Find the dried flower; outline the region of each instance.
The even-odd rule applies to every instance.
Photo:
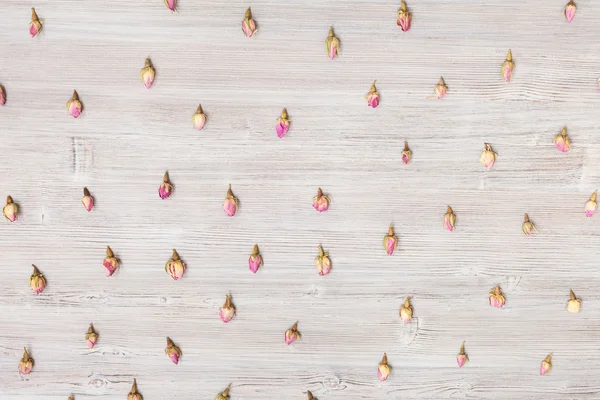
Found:
[[[253,36],[256,31],[257,31],[256,23],[252,18],[251,9],[250,7],[246,10],[244,19],[242,22],[242,30],[245,36],[249,38]]]
[[[508,53],[505,61],[502,65],[501,70],[501,74],[505,82],[510,82],[512,74],[514,70],[515,65],[513,61],[512,60],[512,54],[510,49],[509,48]]]
[[[506,302],[506,300],[501,289],[499,285],[496,285],[489,293],[489,303],[491,307],[498,308],[503,308]]]
[[[451,207],[447,205],[447,212],[444,217],[444,221],[443,221],[445,229],[451,232],[454,230],[455,223],[456,221],[456,217]]]
[[[391,224],[390,224],[387,235],[384,238],[383,244],[386,251],[388,255],[392,255],[394,252],[397,245],[398,240],[394,233],[393,225]]]
[[[552,353],[550,353],[542,362],[540,368],[540,376],[543,376],[547,374],[550,370],[552,366],[551,361],[552,357]]]
[[[230,400],[229,392],[231,385],[228,385],[226,389],[218,395],[217,394],[216,400]]]
[[[319,400],[315,397],[314,397],[310,391],[307,391],[307,396],[308,400]]]
[[[577,298],[572,290],[570,290],[570,298],[568,302],[567,303],[567,310],[572,313],[577,313],[580,311],[582,303],[581,299]]]
[[[463,368],[462,367],[465,363],[469,361],[467,354],[465,352],[465,347],[464,345],[465,343],[464,340],[461,346],[459,354],[457,356],[457,361],[459,368]]]
[[[566,19],[568,23],[572,23],[571,22],[575,15],[576,11],[576,6],[573,0],[570,0],[567,4],[564,9],[564,14]]]
[[[182,355],[182,353],[178,346],[175,345],[169,337],[166,338],[167,343],[167,347],[165,349],[165,353],[172,361],[175,365],[177,365],[179,361],[179,359]]]
[[[412,18],[411,14],[407,9],[406,3],[402,0],[401,3],[401,8],[397,11],[398,15],[397,24],[401,29],[403,32],[407,32],[410,28],[411,26],[411,22]]]
[[[72,98],[66,103],[66,108],[69,116],[71,116],[74,118],[78,118],[83,110],[83,106],[79,99],[78,94],[75,89],[73,92]]]
[[[488,143],[484,143],[485,147],[481,154],[480,159],[480,163],[482,163],[487,169],[491,169],[494,164],[495,163],[497,154],[493,151],[491,146]]]
[[[233,194],[231,188],[231,184],[229,184],[227,193],[226,198],[223,203],[223,209],[227,216],[233,216],[236,214],[238,205],[238,200]]]
[[[24,375],[28,375],[31,371],[33,367],[34,363],[34,361],[29,355],[26,348],[24,348],[24,352],[23,356],[20,361],[18,368],[20,374]]]
[[[428,99],[430,99],[436,97],[439,99],[443,98],[446,94],[448,89],[442,76],[439,81],[436,85],[434,89],[434,94],[433,96],[429,96]]]
[[[135,377],[134,380],[130,393],[128,395],[128,400],[143,400],[143,396],[139,393],[137,391],[137,383]]]
[[[168,171],[166,171],[163,177],[163,181],[160,185],[158,189],[158,194],[161,199],[165,199],[171,196],[174,188],[172,183],[170,181]]]
[[[276,132],[279,138],[283,138],[285,136],[289,129],[290,123],[291,122],[288,118],[288,116],[286,108],[283,108],[283,109],[280,116],[281,117],[276,120]]]
[[[411,322],[413,315],[413,308],[410,302],[411,297],[406,297],[404,302],[400,309],[399,314],[401,318],[402,321],[406,324]]]
[[[98,337],[98,336],[93,327],[93,324],[90,324],[90,325],[87,332],[85,336],[86,341],[89,349],[92,349],[97,341]]]
[[[322,246],[319,245],[319,256],[315,258],[316,267],[319,275],[323,276],[329,274],[331,270],[332,264],[328,252],[324,252]]]
[[[107,245],[106,252],[106,258],[104,259],[102,264],[105,271],[107,277],[109,277],[113,275],[116,270],[120,267],[120,263],[118,259],[114,257],[114,255],[110,247],[108,246]]]
[[[84,194],[81,201],[84,206],[85,209],[89,212],[91,211],[94,205],[94,200],[86,186],[85,188],[84,186],[83,191]]]
[[[598,86],[600,89],[600,78],[598,78],[597,81]]]
[[[390,375],[391,371],[391,367],[388,365],[387,360],[387,355],[385,352],[384,354],[381,361],[378,365],[378,377],[380,381],[384,381],[387,380]]]
[[[33,272],[29,279],[29,283],[32,289],[35,294],[39,294],[43,292],[45,288],[47,283],[46,280],[39,270],[38,270],[36,266],[32,264],[33,270]]]
[[[155,70],[150,59],[151,58],[146,58],[145,62],[145,66],[141,69],[140,74],[141,79],[147,89],[151,88],[152,85],[155,78]]]
[[[199,105],[195,113],[192,118],[193,123],[193,127],[198,130],[202,130],[207,120],[207,116],[203,113],[203,110],[201,105]]]
[[[530,236],[535,232],[533,231],[538,232],[537,228],[535,226],[529,219],[528,214],[524,214],[524,221],[522,225],[522,230],[525,235]]]
[[[176,10],[176,1],[178,0],[164,0],[164,2],[167,8],[173,12]]]
[[[39,34],[39,33],[42,29],[42,25],[36,13],[34,8],[31,8],[31,21],[29,25],[29,31],[30,35],[32,38]]]
[[[367,98],[368,106],[374,108],[378,107],[380,99],[380,95],[376,88],[375,83],[376,85],[376,79],[372,84],[369,93],[368,92],[365,96],[366,100]]]
[[[0,87],[0,106],[4,106],[6,103],[6,94],[5,89],[1,84]]]
[[[284,336],[285,342],[288,345],[292,344],[292,343],[300,338],[300,334],[297,330],[298,322],[295,322],[293,326],[285,332]]]
[[[182,278],[185,271],[186,267],[185,263],[181,260],[176,250],[173,248],[172,256],[169,260],[165,265],[165,271],[171,276],[173,280],[178,280]]]
[[[404,141],[404,148],[402,152],[402,162],[405,164],[411,163],[410,162],[412,158],[412,151],[409,149],[407,141]]]
[[[339,52],[340,42],[338,38],[334,35],[333,27],[330,27],[327,39],[326,40],[326,45],[327,53],[330,59],[334,59],[335,57],[339,56]]]
[[[570,143],[570,139],[567,134],[567,130],[564,126],[560,134],[556,135],[554,139],[554,143],[558,150],[562,152],[569,152],[571,148]]]
[[[256,273],[261,266],[263,266],[263,260],[261,255],[259,251],[259,248],[257,244],[255,244],[251,255],[248,260],[249,268],[253,273]]]
[[[3,209],[3,213],[6,219],[12,222],[16,221],[18,218],[18,207],[13,201],[11,195],[7,196],[6,204]]]
[[[230,322],[235,315],[236,310],[234,305],[233,305],[231,301],[231,297],[228,295],[226,295],[226,299],[224,304],[221,308],[219,313],[220,319],[221,317],[222,322],[226,323]]]
[[[597,195],[597,191],[594,191],[591,196],[590,199],[586,202],[585,207],[585,213],[587,217],[592,217],[597,207],[597,201],[596,203]]]
[[[323,194],[322,189],[318,187],[317,197],[316,195],[313,199],[313,208],[318,211],[321,212],[327,211],[331,202],[329,197]]]

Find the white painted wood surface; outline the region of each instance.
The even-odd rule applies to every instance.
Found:
[[[3,0],[0,4],[0,82],[7,90],[8,103],[0,109],[0,196],[11,195],[22,209],[18,223],[0,222],[0,399],[125,399],[135,376],[144,399],[212,399],[231,382],[231,399],[305,399],[307,389],[320,399],[600,399],[600,274],[598,269],[600,216],[585,218],[582,205],[600,184],[600,93],[595,82],[600,74],[600,2],[580,0],[573,24],[566,24],[562,12],[566,0],[410,1],[414,28],[403,34],[396,25],[396,1],[274,0],[241,1],[179,0],[179,11],[172,15],[159,0],[122,1],[110,0]],[[189,266],[183,281],[173,282],[163,270],[174,247]],[[330,276],[318,277],[313,262],[319,243],[330,253],[334,267]],[[34,297],[27,283],[33,262],[49,280],[45,293]],[[123,262],[120,272],[106,279],[101,266],[107,244]],[[240,201],[239,214],[228,219],[220,209],[229,182]],[[342,42],[340,59],[326,58],[324,41],[331,24]],[[393,221],[400,241],[398,253],[388,258],[380,242]],[[508,298],[505,310],[490,309],[486,292],[499,282]],[[154,88],[146,91],[138,76],[148,55],[158,72]],[[255,38],[245,39],[239,24],[248,5],[260,29]],[[226,326],[218,319],[218,309],[230,292],[239,314]],[[477,160],[485,141],[500,155],[494,169],[486,172]],[[332,197],[332,209],[320,215],[310,205],[319,185]],[[567,125],[574,150],[563,155],[552,146],[552,137]],[[76,88],[85,108],[80,120],[67,117],[64,106]],[[285,106],[293,123],[287,137],[278,140],[273,123]],[[21,379],[16,368],[25,345],[36,362],[32,375]],[[247,257],[258,242],[266,264],[255,276],[247,270]],[[413,296],[415,320],[403,327],[397,312],[406,295]],[[499,69],[510,47],[516,66],[511,84],[502,82]],[[182,362],[175,367],[163,353],[167,335],[183,350]],[[32,4],[45,26],[41,36],[30,40],[27,29]],[[160,201],[156,191],[166,169],[176,189],[171,199]],[[209,119],[204,131],[193,131],[190,117],[201,102]],[[382,97],[379,109],[368,109],[364,96],[375,78]],[[283,332],[298,320],[303,339],[289,348],[283,342]],[[582,313],[573,315],[564,311],[570,287],[583,301]],[[425,100],[442,74],[450,90],[443,100]],[[520,229],[525,211],[539,227],[539,236],[526,239]],[[377,364],[385,351],[393,374],[384,384],[377,380]],[[449,203],[457,214],[457,231],[443,232],[442,218]],[[100,337],[94,350],[88,351],[83,335],[92,321]],[[88,214],[79,203],[85,185],[96,199],[96,208]],[[401,166],[400,153],[405,139],[415,154],[412,165]],[[471,362],[458,370],[455,358],[463,339]],[[553,371],[540,378],[539,363],[553,351]]]

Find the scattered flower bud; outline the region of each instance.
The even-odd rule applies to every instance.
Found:
[[[173,185],[170,181],[169,178],[168,171],[164,173],[163,180],[163,181],[159,187],[158,192],[161,199],[165,199],[169,197],[170,197],[173,192]]]
[[[29,283],[32,289],[35,294],[39,294],[43,292],[45,288],[47,283],[46,280],[43,275],[37,268],[35,265],[32,265],[33,269],[33,273],[30,277],[29,279]]]
[[[72,98],[66,103],[66,108],[69,116],[71,116],[74,118],[78,118],[82,112],[83,106],[79,99],[78,94],[75,89],[73,92]]]
[[[29,25],[29,31],[30,35],[32,38],[39,34],[39,33],[42,29],[42,25],[36,13],[34,8],[31,8],[31,21]]]
[[[33,367],[34,363],[34,361],[29,355],[26,349],[25,347],[23,356],[20,361],[18,368],[20,374],[24,375],[28,375],[31,371]]]
[[[489,303],[491,307],[498,308],[503,308],[506,302],[506,300],[501,289],[499,285],[498,285],[491,290],[490,289],[489,296]]]
[[[141,79],[147,89],[150,89],[152,85],[155,78],[155,70],[150,59],[151,58],[146,58],[144,68],[141,69],[140,74]]]
[[[230,322],[235,315],[236,310],[234,305],[232,304],[231,299],[229,295],[226,295],[226,299],[224,304],[221,308],[219,313],[220,319],[221,317],[222,322],[226,323]]]
[[[233,216],[236,214],[238,205],[238,200],[233,194],[231,188],[231,184],[229,184],[228,191],[226,197],[226,198],[223,203],[223,209],[227,216]]]
[[[288,345],[292,344],[292,343],[300,338],[300,334],[297,330],[298,322],[296,322],[292,327],[286,331],[284,335],[285,343]]]
[[[547,374],[550,370],[552,366],[551,362],[552,354],[551,352],[542,362],[540,368],[540,376],[543,376]]]
[[[90,325],[87,332],[85,336],[86,341],[89,349],[92,349],[97,341],[98,337],[98,336],[93,327],[93,324],[90,324]]]
[[[228,385],[228,387],[216,397],[216,400],[230,400],[229,392],[231,385]]]
[[[143,396],[139,393],[137,391],[137,383],[135,377],[134,380],[130,393],[128,395],[128,400],[143,400]]]
[[[502,64],[501,73],[502,76],[505,81],[506,82],[510,82],[512,74],[514,70],[515,66],[514,62],[512,60],[512,54],[510,49],[509,48],[508,53],[505,62]]]
[[[319,245],[319,256],[315,258],[316,267],[319,274],[319,275],[323,276],[329,274],[331,270],[332,264],[328,254],[328,252],[324,252],[322,246]]]
[[[538,232],[537,228],[535,226],[529,219],[528,214],[524,214],[524,221],[522,225],[522,230],[525,235],[530,236],[535,232],[533,231]]]
[[[276,132],[279,138],[283,138],[285,136],[289,129],[290,123],[291,122],[288,118],[287,110],[284,108],[281,113],[281,117],[276,120]]]
[[[1,84],[0,87],[0,106],[4,106],[6,103],[6,94],[5,89]]]
[[[207,117],[203,112],[201,105],[199,105],[195,113],[192,118],[193,123],[193,127],[198,130],[202,130],[207,120]]]
[[[314,397],[310,391],[307,391],[307,396],[308,400],[319,400],[315,397]]]
[[[3,209],[3,213],[6,219],[12,222],[16,221],[18,218],[18,206],[14,203],[12,198],[11,196],[7,196],[6,204]]]
[[[456,221],[456,217],[451,207],[447,205],[447,212],[444,217],[444,225],[445,229],[451,232],[454,230],[455,223]]]
[[[116,270],[120,267],[120,263],[118,259],[114,257],[114,255],[110,247],[108,246],[107,245],[106,252],[106,258],[104,259],[102,264],[105,271],[107,277],[109,277],[113,275]]]
[[[406,3],[402,0],[401,3],[401,8],[397,11],[398,15],[397,24],[401,29],[403,32],[407,32],[410,28],[411,26],[411,22],[412,18],[411,14],[407,9]]]
[[[594,191],[591,196],[590,199],[586,202],[585,207],[585,213],[587,217],[592,217],[597,207],[597,201],[596,203],[597,195],[597,191]]]
[[[368,106],[374,108],[378,107],[380,99],[380,95],[376,88],[375,83],[376,85],[376,81],[375,80],[372,84],[369,93],[365,96],[366,100],[367,98]]]
[[[387,380],[390,375],[391,371],[391,367],[388,365],[387,360],[387,355],[385,352],[384,354],[381,361],[378,365],[378,377],[380,381],[384,381]]]
[[[570,290],[570,298],[568,302],[567,303],[567,310],[572,313],[577,313],[580,311],[582,303],[581,299],[577,298],[572,290]]]
[[[167,346],[165,349],[165,353],[172,361],[175,365],[177,365],[182,354],[182,353],[178,346],[175,345],[169,337],[166,338],[167,342]]]
[[[182,278],[184,274],[186,267],[185,263],[181,260],[176,250],[173,249],[172,257],[165,265],[165,271],[171,276],[173,280],[178,280]]]
[[[446,94],[448,89],[442,76],[439,81],[436,85],[434,89],[434,94],[433,96],[429,96],[428,99],[430,99],[436,97],[439,99],[443,98]]]
[[[164,2],[167,8],[173,12],[176,10],[176,1],[178,0],[164,0]]]
[[[85,209],[89,212],[91,211],[94,205],[94,200],[86,186],[85,188],[84,186],[83,191],[84,194],[81,201],[84,206]]]
[[[566,19],[568,23],[572,23],[571,22],[575,15],[576,11],[576,6],[573,0],[570,0],[567,4],[564,9],[564,14]]]
[[[321,188],[318,188],[317,197],[316,195],[313,199],[313,208],[318,211],[321,212],[327,211],[329,207],[330,203],[330,199],[328,196],[324,195]]]
[[[410,162],[412,158],[412,151],[409,149],[407,141],[404,141],[404,148],[402,152],[402,162],[405,164],[411,163]]]
[[[394,252],[396,248],[398,240],[394,233],[393,225],[391,223],[388,230],[388,233],[384,238],[383,244],[386,251],[388,255],[392,255]]]
[[[259,249],[257,244],[255,244],[251,255],[249,258],[248,262],[250,271],[251,271],[255,274],[258,270],[263,264],[263,260],[261,255],[260,254]]]
[[[400,315],[402,321],[406,324],[411,322],[413,315],[413,308],[410,302],[411,297],[406,297],[404,302],[400,309],[399,315]]]
[[[257,30],[256,23],[252,18],[251,10],[250,6],[246,11],[244,20],[242,22],[242,30],[245,36],[249,38],[253,36]]]
[[[339,50],[340,42],[338,38],[334,35],[333,27],[330,27],[330,28],[327,39],[326,40],[326,45],[327,53],[330,59],[334,59],[335,57],[339,56]]]
[[[570,139],[567,134],[567,130],[564,126],[560,134],[556,135],[554,139],[554,143],[558,150],[562,152],[569,152],[571,148],[570,143]]]
[[[464,340],[461,346],[459,354],[457,356],[457,361],[459,368],[462,368],[463,365],[469,361],[467,354],[465,353],[465,349],[464,342],[465,344]]]
[[[486,169],[491,169],[494,164],[495,163],[497,154],[493,151],[491,146],[487,143],[485,143],[485,147],[481,154],[480,159],[480,163],[482,163]]]

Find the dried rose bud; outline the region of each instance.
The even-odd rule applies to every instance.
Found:
[[[586,202],[585,207],[585,213],[587,217],[592,217],[597,207],[597,201],[596,203],[597,195],[597,191],[594,191],[591,196],[590,199]]]
[[[151,58],[146,58],[144,68],[141,69],[140,74],[141,79],[147,89],[151,88],[152,85],[155,78],[155,70],[150,59]]]
[[[172,361],[175,365],[177,365],[182,354],[182,353],[178,346],[175,345],[169,337],[166,338],[167,343],[167,347],[165,349],[165,353]]]
[[[406,3],[402,0],[401,3],[401,7],[398,11],[397,13],[398,15],[397,24],[401,29],[403,32],[407,32],[410,28],[411,27],[412,15],[407,9]]]
[[[33,266],[32,264],[33,270],[33,272],[29,279],[29,283],[32,289],[35,294],[39,294],[43,292],[45,288],[47,283],[45,278],[44,277],[34,264]]]
[[[128,395],[128,400],[143,400],[143,396],[137,391],[137,383],[135,377],[134,380],[130,393]]]
[[[226,323],[230,322],[235,315],[236,310],[234,305],[232,304],[231,299],[229,295],[226,295],[226,299],[224,304],[221,308],[219,314],[220,318],[222,322]]]
[[[86,341],[89,349],[92,349],[97,341],[98,337],[98,336],[93,327],[93,324],[90,324],[90,325],[87,332],[85,336]]]
[[[18,206],[14,203],[12,198],[11,196],[7,196],[6,204],[3,209],[3,213],[6,219],[12,222],[16,221],[18,218]]]
[[[160,185],[158,189],[158,194],[161,199],[165,199],[171,196],[174,188],[172,183],[170,181],[168,171],[166,171],[163,177],[163,181]]]
[[[552,357],[552,353],[550,353],[542,362],[540,368],[540,376],[543,376],[547,374],[550,370],[552,366],[551,361]]]
[[[444,217],[444,221],[443,221],[445,229],[451,232],[454,230],[455,223],[456,221],[456,217],[451,207],[447,205],[447,212]]]
[[[176,4],[177,0],[164,0],[164,2],[167,8],[173,12],[176,10]]]
[[[384,238],[383,244],[386,251],[388,255],[392,255],[394,252],[396,248],[398,240],[394,233],[393,225],[391,223],[388,230],[388,233]]]
[[[229,386],[222,392],[218,395],[217,394],[216,400],[230,400],[229,392],[230,390],[231,385],[227,385]]]
[[[524,214],[524,221],[522,225],[522,230],[524,234],[528,236],[532,236],[533,232],[538,232],[537,228],[535,226],[529,219],[528,214]]]
[[[242,22],[242,30],[245,36],[249,38],[253,36],[257,30],[256,23],[252,18],[251,8],[250,7],[246,10],[244,19]]]
[[[597,81],[598,86],[600,89],[600,78],[598,78]]]
[[[297,330],[298,322],[296,322],[292,327],[286,331],[284,335],[285,343],[288,345],[292,344],[296,340],[300,339],[300,334]]]
[[[42,25],[36,13],[34,8],[31,8],[31,21],[29,25],[29,31],[30,35],[32,38],[39,34],[39,33],[42,29]]]
[[[20,374],[24,375],[28,375],[31,371],[33,367],[34,363],[34,361],[29,355],[26,348],[24,348],[24,352],[23,356],[20,361],[18,368]]]
[[[83,108],[83,106],[79,99],[78,94],[75,89],[73,92],[72,98],[66,103],[66,108],[69,116],[72,116],[73,118],[77,118],[81,115]]]
[[[554,143],[558,150],[562,152],[569,152],[571,148],[570,143],[570,139],[567,134],[567,130],[564,126],[560,134],[556,135],[554,139]]]
[[[406,297],[404,302],[400,309],[399,314],[401,318],[402,321],[406,324],[411,322],[413,315],[413,308],[410,302],[411,297]]]
[[[402,152],[402,162],[405,164],[411,163],[410,162],[412,158],[412,151],[409,149],[407,141],[404,141],[404,148]]]
[[[107,277],[109,277],[113,275],[116,270],[120,267],[120,263],[118,259],[114,257],[114,255],[110,247],[108,246],[107,245],[106,252],[106,258],[104,259],[102,264],[105,271]]]
[[[226,198],[223,203],[223,209],[227,216],[233,216],[236,214],[238,206],[238,200],[233,194],[231,188],[231,184],[229,184],[227,193]]]
[[[321,188],[318,188],[317,197],[316,195],[313,199],[313,208],[318,211],[321,212],[327,211],[330,205],[330,199],[328,196],[324,195]]]
[[[313,396],[313,394],[309,391],[307,391],[307,396],[308,400],[318,400],[317,398]]]
[[[289,129],[290,123],[291,122],[288,118],[287,110],[284,108],[281,113],[281,117],[276,120],[276,132],[279,138],[283,138],[285,136]]]
[[[457,356],[457,361],[459,368],[462,368],[463,365],[469,361],[467,354],[465,352],[465,347],[464,345],[465,343],[464,340],[461,346],[459,354]]]
[[[319,275],[323,276],[329,274],[332,268],[332,264],[328,254],[328,252],[324,252],[322,246],[319,245],[319,256],[315,258],[316,267]]]
[[[0,106],[4,106],[6,103],[6,94],[5,89],[1,84],[0,87]]]
[[[442,98],[446,95],[448,89],[442,76],[439,81],[436,85],[434,89],[434,95],[426,98],[430,99],[436,97],[437,99],[441,99]]]
[[[253,248],[253,251],[248,261],[250,271],[254,272],[255,274],[258,270],[263,264],[263,260],[261,255],[260,254],[259,249],[257,244],[255,244]]]
[[[489,296],[489,303],[491,307],[498,308],[503,308],[506,302],[506,300],[501,289],[499,285],[498,285],[491,290],[490,289]]]
[[[201,105],[199,105],[195,113],[192,118],[193,123],[193,127],[198,130],[202,130],[207,120],[207,117],[203,112]]]
[[[512,54],[510,49],[509,48],[508,53],[505,61],[502,65],[501,70],[501,74],[505,82],[510,82],[512,74],[514,70],[515,65],[513,61],[512,60]]]
[[[171,276],[173,280],[178,280],[182,278],[184,274],[186,267],[185,263],[181,260],[176,250],[173,248],[172,256],[169,260],[165,265],[165,271]]]
[[[570,0],[567,4],[564,9],[564,14],[566,19],[568,23],[572,23],[571,22],[575,15],[576,11],[576,6],[573,0]]]
[[[84,196],[83,194],[82,200],[82,204],[83,204],[85,209],[89,212],[91,211],[94,205],[94,200],[86,186],[83,189]]]
[[[381,361],[378,365],[378,377],[380,381],[384,381],[387,380],[391,373],[391,367],[388,365],[387,360],[387,355],[385,352],[384,354]]]
[[[580,311],[582,303],[581,299],[577,298],[572,290],[570,290],[570,298],[568,302],[567,303],[567,310],[572,313],[577,313]]]
[[[327,53],[330,59],[334,59],[335,57],[339,56],[339,52],[340,42],[338,38],[334,35],[333,27],[330,27],[330,28],[327,39],[326,40],[326,45]]]
[[[491,146],[487,143],[485,143],[485,147],[481,154],[480,159],[480,163],[482,163],[487,169],[491,169],[494,164],[495,163],[497,154],[493,151]]]
[[[375,83],[376,85],[376,79],[372,84],[369,93],[365,96],[366,100],[367,98],[368,106],[374,108],[378,107],[380,99],[380,95],[376,88]]]

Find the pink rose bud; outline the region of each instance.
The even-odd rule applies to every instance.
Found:
[[[22,358],[20,361],[18,368],[20,374],[24,375],[28,375],[31,371],[33,367],[34,363],[34,361],[29,355],[25,347],[24,349],[24,353]]]
[[[98,338],[98,336],[93,327],[93,324],[90,324],[90,325],[87,332],[85,336],[86,341],[89,349],[92,349],[96,343]]]
[[[454,230],[455,223],[456,221],[456,217],[451,207],[447,205],[447,213],[445,214],[443,223],[445,229],[451,232]]]
[[[483,164],[486,169],[491,169],[494,164],[495,163],[497,154],[493,151],[491,146],[488,143],[484,143],[485,147],[481,154],[480,159],[480,163]]]
[[[83,194],[82,200],[82,204],[83,204],[85,209],[89,212],[92,210],[94,204],[94,200],[86,186],[83,189],[84,196]]]
[[[259,252],[259,249],[257,244],[255,244],[251,255],[249,258],[248,262],[250,271],[254,272],[255,274],[262,265],[263,265],[263,261],[262,257]]]
[[[409,148],[407,141],[404,141],[404,148],[402,152],[402,162],[405,164],[411,163],[410,162],[412,158],[412,152]]]
[[[501,289],[499,285],[498,285],[491,290],[490,289],[489,296],[489,303],[491,307],[498,308],[502,308],[506,305],[506,300]]]
[[[571,148],[570,143],[570,139],[567,134],[567,130],[564,126],[560,134],[556,135],[554,139],[554,143],[557,149],[562,152],[569,152]]]
[[[31,21],[29,25],[29,31],[30,35],[32,38],[39,34],[39,33],[42,29],[42,25],[36,13],[34,8],[32,8],[31,11]]]
[[[597,205],[596,198],[597,200],[597,191],[594,191],[591,196],[589,200],[586,202],[585,207],[585,213],[587,217],[592,217],[596,211]]]
[[[229,184],[228,190],[226,198],[223,203],[223,209],[226,215],[229,216],[233,216],[236,214],[238,206],[238,200],[233,194],[231,188],[231,184]]]
[[[399,314],[401,318],[402,322],[406,324],[411,322],[412,321],[413,313],[413,308],[410,302],[411,297],[406,297],[404,302],[400,309]]]
[[[340,42],[338,38],[334,35],[333,27],[330,27],[330,28],[327,39],[326,40],[326,45],[327,53],[330,59],[334,59],[335,57],[339,56],[339,52]]]
[[[292,343],[300,338],[300,334],[297,330],[298,322],[296,322],[292,327],[286,331],[284,335],[285,343],[288,345],[292,344]]]
[[[550,353],[542,362],[540,368],[540,376],[543,376],[547,374],[550,370],[552,366],[551,361],[552,357],[552,353]]]
[[[6,204],[3,209],[3,213],[6,219],[12,222],[16,221],[18,218],[18,206],[14,203],[12,197],[7,195],[7,199]]]
[[[33,273],[30,277],[29,279],[29,283],[32,289],[35,294],[39,294],[43,292],[45,288],[47,283],[45,278],[44,277],[40,272],[35,265],[32,265],[33,269]]]
[[[158,192],[159,196],[161,199],[165,199],[171,196],[174,188],[172,183],[170,182],[169,178],[168,171],[166,171],[163,177],[163,181],[159,187]]]
[[[514,70],[515,65],[513,61],[512,60],[512,54],[510,49],[509,48],[508,53],[505,61],[502,65],[501,70],[501,74],[505,82],[510,82],[512,74]]]
[[[6,103],[6,94],[5,89],[1,84],[0,87],[0,106],[4,106]]]
[[[224,304],[221,308],[219,314],[219,316],[222,321],[222,322],[226,323],[230,322],[235,315],[236,309],[235,311],[235,306],[232,304],[231,299],[229,295],[226,295],[226,299]]]
[[[532,236],[533,232],[538,232],[537,228],[535,226],[530,220],[528,216],[528,214],[524,214],[524,221],[522,225],[522,230],[524,234],[528,236]]]
[[[134,380],[130,393],[128,395],[128,400],[143,400],[143,396],[137,391],[137,383],[135,377]]]
[[[171,276],[173,280],[178,280],[182,278],[184,274],[186,267],[185,263],[181,260],[176,250],[173,249],[172,257],[165,265],[165,271]]]
[[[165,348],[165,352],[175,365],[177,365],[182,354],[182,353],[178,346],[175,345],[169,337],[166,338],[167,342],[167,347]]]
[[[321,188],[318,188],[317,197],[316,195],[313,199],[313,208],[318,211],[321,212],[327,211],[329,207],[330,203],[330,199],[328,196],[324,195]]]
[[[384,238],[383,244],[386,251],[388,255],[392,255],[394,252],[396,248],[398,240],[394,233],[393,225],[391,223],[388,230],[388,233]]]
[[[577,313],[580,311],[582,303],[581,299],[577,298],[572,290],[570,290],[570,298],[568,302],[567,303],[567,311],[573,313]]]
[[[229,392],[230,390],[231,385],[228,385],[228,387],[216,397],[216,400],[230,400]]]
[[[83,106],[79,99],[78,94],[75,89],[74,91],[71,100],[69,100],[66,104],[66,108],[69,116],[71,116],[74,118],[78,118],[83,110]]]
[[[375,85],[377,81],[374,81],[371,87],[369,93],[365,96],[366,100],[367,98],[368,106],[374,108],[378,107],[380,99],[380,95],[377,90]]]
[[[120,263],[118,259],[114,257],[114,255],[110,247],[108,246],[107,245],[106,252],[106,258],[104,259],[102,264],[105,271],[107,277],[109,277],[113,275],[116,270],[120,267]]]
[[[290,123],[291,122],[288,118],[287,110],[284,108],[281,113],[281,117],[276,120],[276,132],[279,138],[283,138],[285,136],[289,129]]]
[[[387,380],[391,373],[391,368],[388,364],[387,355],[385,352],[384,354],[381,361],[378,365],[378,377],[380,381],[384,381]]]
[[[428,99],[436,97],[437,99],[441,99],[442,98],[446,95],[448,89],[442,76],[439,81],[436,85],[434,89],[434,94],[435,95],[427,97],[430,98]]]
[[[331,270],[332,264],[328,254],[328,252],[324,252],[322,246],[319,246],[319,256],[315,258],[316,267],[318,272],[320,276],[323,276],[329,274]]]
[[[403,32],[407,32],[410,29],[411,25],[412,18],[411,14],[407,9],[406,3],[403,1],[401,1],[401,7],[398,11],[398,15],[397,24],[400,27]]]
[[[575,15],[576,11],[576,6],[573,0],[570,0],[567,4],[564,9],[564,14],[566,19],[568,23],[572,23],[571,22]]]
[[[178,0],[164,0],[164,2],[167,8],[173,12],[176,10],[176,1]]]
[[[465,345],[464,347],[465,342],[463,341],[459,354],[457,356],[457,363],[460,369],[463,365],[469,361],[467,354],[465,352]]]
[[[207,117],[203,112],[201,105],[199,105],[196,112],[193,116],[192,119],[193,123],[193,127],[198,130],[202,130],[204,127],[207,120]]]
[[[245,36],[249,38],[253,36],[257,30],[256,23],[252,18],[251,8],[249,7],[246,11],[244,20],[242,22],[242,30]]]
[[[141,69],[140,74],[141,79],[147,89],[150,89],[154,81],[155,77],[155,70],[150,59],[151,58],[146,58],[144,68]]]

